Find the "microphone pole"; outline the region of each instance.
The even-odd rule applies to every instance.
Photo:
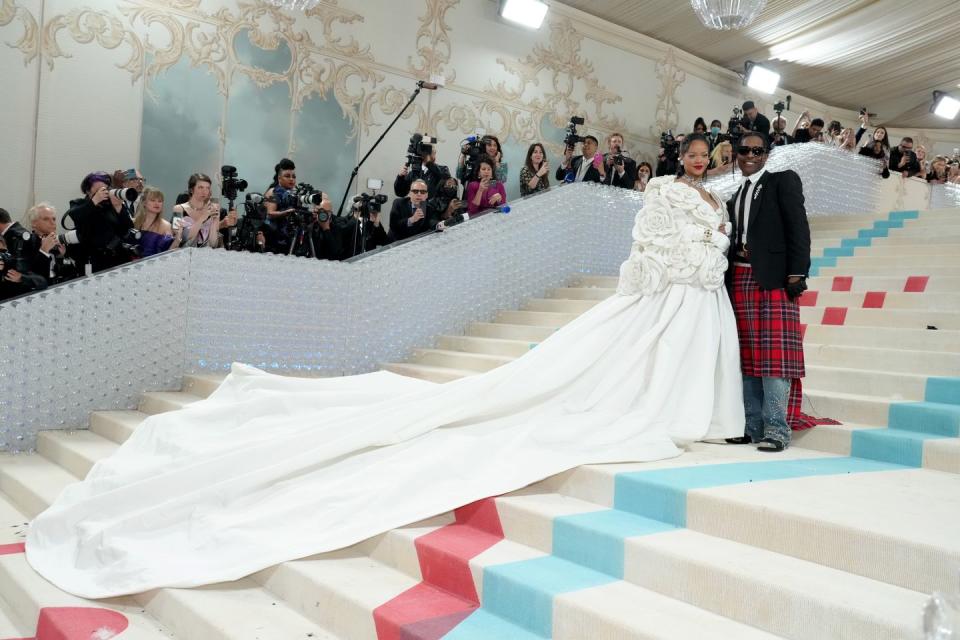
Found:
[[[338,217],[342,215],[343,209],[354,180],[355,180],[363,164],[382,141],[387,134],[402,116],[415,100],[424,87],[431,90],[438,88],[437,84],[432,83],[420,80],[416,83],[416,87],[408,101],[386,128],[368,151],[361,159],[357,165],[352,170],[350,177],[337,213]]]

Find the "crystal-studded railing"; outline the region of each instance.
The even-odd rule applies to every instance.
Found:
[[[960,184],[949,183],[943,184],[932,185],[931,190],[930,209],[955,208],[960,208]]]
[[[644,197],[640,193],[594,185],[566,185],[512,204],[511,213],[493,213],[346,264],[195,248],[161,255],[0,305],[4,339],[0,343],[0,450],[32,450],[37,430],[86,426],[89,411],[134,407],[142,390],[178,388],[183,372],[225,371],[233,361],[246,362],[271,371],[309,375],[338,375],[376,370],[380,362],[398,360],[439,333],[461,332],[469,322],[490,318],[498,309],[516,308],[521,301],[560,284],[573,273],[615,274],[629,250],[631,225]],[[769,162],[770,169],[793,167],[802,176],[810,214],[870,211],[878,196],[880,180],[871,162],[815,144],[776,149]]]

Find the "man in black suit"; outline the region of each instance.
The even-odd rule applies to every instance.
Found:
[[[573,148],[568,146],[565,150],[563,161],[556,171],[555,176],[558,183],[569,182],[603,182],[606,178],[606,172],[603,161],[595,162],[597,151],[599,145],[598,141],[594,136],[588,135],[583,138],[581,145],[582,154],[573,158]]]
[[[428,186],[426,181],[422,179],[415,179],[410,185],[408,197],[399,198],[393,201],[390,214],[390,228],[389,232],[391,240],[401,240],[428,231],[435,230],[438,221],[430,216],[430,211],[427,205],[428,193]]]
[[[34,257],[32,249],[32,234],[17,222],[13,221],[11,215],[4,209],[0,208],[0,252],[8,255],[5,260],[0,261],[0,300],[9,298],[33,291],[46,288],[47,284],[46,280],[41,276],[32,272],[31,267],[34,261]]]
[[[899,145],[890,150],[889,170],[893,172],[899,172],[904,174],[904,177],[912,177],[920,174],[921,170],[918,158],[913,150],[914,143],[912,137],[904,137]]]
[[[742,104],[743,116],[740,122],[740,131],[742,135],[749,132],[759,132],[768,137],[770,130],[770,122],[767,117],[759,112],[753,101],[747,101]]]
[[[805,211],[801,179],[794,171],[768,172],[763,168],[767,158],[768,140],[765,134],[751,132],[743,135],[736,150],[738,164],[743,175],[743,184],[727,205],[734,231],[730,251],[731,264],[727,274],[739,334],[746,424],[744,437],[727,440],[738,444],[755,443],[761,451],[781,451],[790,445],[791,433],[790,420],[799,417],[799,387],[791,394],[791,388],[805,375],[798,298],[806,288],[805,282],[810,268],[810,233]]]
[[[604,169],[607,173],[602,183],[628,189],[633,189],[636,181],[637,167],[636,163],[623,149],[624,143],[623,136],[619,133],[613,133],[607,138],[608,152],[604,157]]]

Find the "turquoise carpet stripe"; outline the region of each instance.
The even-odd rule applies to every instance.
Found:
[[[860,429],[852,432],[851,449],[852,456],[887,462],[907,466],[922,467],[924,442],[931,439],[939,439],[943,437],[935,435],[896,429]]]
[[[858,237],[863,238],[873,238],[888,237],[889,233],[889,229],[883,228],[872,228],[868,229],[861,229],[858,233]]]
[[[559,557],[610,575],[619,579],[623,577],[624,542],[626,538],[673,530],[677,528],[667,523],[643,517],[619,510],[605,510],[559,517],[554,520],[552,553]]]
[[[905,222],[901,219],[890,219],[886,220],[876,220],[873,225],[873,229],[880,229],[903,228]]]
[[[837,457],[750,463],[738,463],[703,465],[620,474],[615,479],[614,507],[681,527],[686,526],[686,495],[689,490],[765,481],[824,475],[832,475],[889,470],[903,468],[899,465],[879,461],[848,457]]]
[[[868,247],[872,245],[872,238],[842,238],[841,241],[841,247],[847,248],[848,247],[853,248],[864,247]]]
[[[960,405],[960,378],[956,377],[929,377],[926,384],[924,400],[928,402]]]
[[[521,626],[527,630],[545,637],[552,636],[553,599],[556,595],[602,585],[615,581],[611,576],[554,556],[545,557],[486,567],[483,576],[483,606],[489,613]]]
[[[889,219],[894,220],[900,220],[915,219],[919,218],[920,214],[919,210],[906,210],[902,211],[894,211],[889,214]]]
[[[888,424],[890,428],[948,437],[960,437],[960,405],[954,404],[926,402],[896,403],[890,405],[888,416]]]
[[[544,640],[549,637],[532,633],[506,621],[479,608],[450,632],[443,636],[443,640],[490,640],[495,639],[526,640]]]
[[[852,257],[855,253],[855,247],[842,247],[829,247],[824,249],[823,256],[826,257]]]

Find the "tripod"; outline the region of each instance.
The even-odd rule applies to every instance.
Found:
[[[293,226],[293,235],[287,255],[301,257],[317,258],[317,256],[313,239],[314,220],[305,223],[302,216],[306,213],[297,211],[293,215],[297,215],[297,220]]]

